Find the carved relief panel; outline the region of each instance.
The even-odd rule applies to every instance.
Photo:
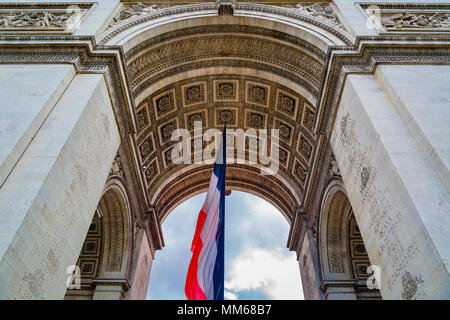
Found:
[[[382,33],[389,33],[434,32],[450,32],[450,4],[414,4],[394,3],[390,4],[374,3],[365,3],[359,5],[370,20],[371,24],[377,28]]]
[[[0,32],[5,33],[46,33],[72,33],[80,24],[87,15],[90,10],[94,7],[95,3],[90,3],[4,3],[0,4]]]

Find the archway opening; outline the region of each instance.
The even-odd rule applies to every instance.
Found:
[[[225,248],[225,299],[303,299],[303,294],[298,263],[294,252],[289,251],[284,245],[289,232],[289,224],[276,208],[263,199],[248,193],[237,191],[233,191],[226,199]],[[206,195],[202,193],[185,201],[174,209],[163,222],[162,227],[165,238],[165,249],[157,252],[153,264],[148,288],[147,299],[185,299],[184,288],[188,266],[191,258],[190,247],[198,214]]]
[[[325,194],[321,217],[319,242],[321,265],[321,276],[322,278],[321,289],[327,299],[381,299],[381,297],[375,277],[378,276],[376,267],[371,264],[362,235],[359,229],[357,220],[348,198],[343,187],[339,182],[330,183],[328,190]]]
[[[78,258],[76,264],[66,271],[73,274],[67,286],[67,290],[64,299],[69,300],[82,300],[101,299],[116,300],[125,298],[129,292],[130,284],[127,279],[130,268],[131,244],[132,236],[130,232],[130,209],[126,192],[121,182],[116,179],[110,179],[95,211]]]

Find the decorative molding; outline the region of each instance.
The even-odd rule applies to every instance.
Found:
[[[178,15],[188,15],[191,13],[201,14],[199,13],[211,13],[215,12],[219,14],[219,3],[197,3],[188,5],[179,5],[163,9],[160,5],[152,11],[148,9],[148,11],[125,20],[117,24],[114,19],[112,23],[112,27],[105,32],[99,39],[99,43],[105,44],[116,36],[130,28],[142,24],[158,19]],[[334,22],[334,18],[324,20],[317,12],[315,17],[310,14],[300,13],[294,10],[287,8],[251,3],[241,3],[237,2],[234,7],[233,12],[234,16],[246,12],[262,13],[277,16],[292,18],[301,22],[306,22],[322,29],[332,34],[347,45],[353,44],[353,38],[342,28],[338,28]],[[328,9],[322,15],[326,16],[331,14]],[[227,14],[231,13],[229,9],[225,10]],[[227,3],[232,1],[226,0]]]
[[[96,278],[92,280],[92,283],[96,285],[97,286],[121,286],[123,292],[125,292],[129,290],[131,286],[130,285],[128,279],[106,278]]]
[[[169,76],[171,71],[176,73],[189,70],[190,63],[198,67],[222,65],[250,66],[253,62],[253,68],[266,70],[287,77],[286,73],[291,73],[291,78],[295,82],[300,84],[314,96],[318,95],[324,68],[324,62],[315,58],[313,54],[279,42],[274,39],[262,39],[248,35],[232,34],[224,33],[223,28],[215,26],[210,31],[220,33],[216,35],[193,36],[188,39],[175,39],[152,48],[141,46],[141,50],[127,53],[127,67],[134,98],[142,92],[151,84],[164,77]],[[235,30],[243,29],[251,32],[246,28],[240,27]],[[212,58],[226,58],[217,60]],[[230,61],[232,57],[236,59]]]
[[[358,281],[356,280],[322,280],[320,287],[320,289],[324,292],[325,292],[327,288],[334,287],[350,287],[354,288],[358,286]]]
[[[384,37],[366,37],[360,39],[359,48],[356,52],[337,49],[330,51],[330,62],[323,90],[322,88],[319,109],[319,117],[316,117],[315,129],[321,134],[325,134],[328,138],[333,126],[336,109],[339,103],[340,97],[347,75],[352,74],[372,74],[375,70],[376,66],[380,64],[450,64],[450,38],[431,38],[426,40],[433,41],[433,45],[422,42],[419,46],[414,43],[421,40],[416,38],[408,38],[404,39]],[[435,46],[438,42],[441,46]],[[385,45],[389,42],[389,46]]]

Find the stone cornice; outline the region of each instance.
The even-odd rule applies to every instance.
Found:
[[[124,292],[128,291],[131,287],[128,281],[128,279],[124,279],[106,278],[96,278],[92,280],[92,283],[96,286],[121,286],[123,291]]]
[[[324,292],[325,292],[327,288],[334,287],[338,287],[343,288],[345,287],[350,288],[354,288],[358,286],[358,280],[324,280],[321,282],[320,289]]]
[[[299,257],[299,253],[305,237],[305,234],[309,228],[309,219],[306,213],[302,209],[301,207],[298,207],[295,212],[294,218],[290,228],[288,237],[287,246],[288,249],[297,253],[297,260]]]
[[[144,228],[147,232],[147,237],[152,240],[153,246],[152,250],[161,250],[165,245],[161,227],[161,223],[160,218],[155,208],[152,204],[144,215],[142,223],[141,228]]]
[[[316,134],[324,134],[329,138],[333,125],[335,112],[339,102],[341,94],[347,75],[352,74],[372,74],[375,70],[376,66],[380,64],[450,64],[450,37],[429,36],[381,36],[379,37],[362,37],[357,40],[355,47],[342,48],[334,47],[330,48],[328,63],[324,84],[319,102],[318,111],[319,115],[316,119],[315,127],[316,129]]]

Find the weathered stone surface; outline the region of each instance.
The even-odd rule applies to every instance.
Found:
[[[0,190],[1,222],[0,260],[1,278],[0,294],[1,298],[38,299],[59,299],[64,296],[65,290],[66,269],[76,261],[118,146],[119,138],[108,93],[102,75],[77,75],[56,105],[20,159]]]
[[[16,163],[27,147],[47,116],[74,76],[74,70],[72,66],[68,65],[0,65],[0,87],[1,105],[0,150],[0,185],[2,185]]]
[[[381,290],[383,297],[388,299],[406,297],[417,299],[436,298],[444,298],[449,296],[448,246],[449,240],[449,201],[448,194],[427,156],[419,147],[416,134],[411,132],[392,102],[387,99],[385,93],[372,75],[363,76],[351,75],[347,79],[332,135],[331,144],[372,264],[381,266]],[[416,291],[405,294],[405,280],[408,284],[407,273],[412,274],[412,279],[419,279]],[[412,72],[403,73],[405,84],[412,76]]]

